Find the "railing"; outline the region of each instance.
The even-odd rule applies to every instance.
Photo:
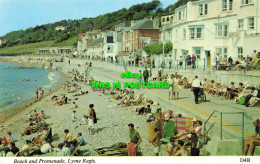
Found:
[[[223,137],[223,127],[226,126],[241,126],[242,128],[242,134],[241,138],[243,142],[244,140],[244,112],[219,112],[220,114],[220,138],[222,141]],[[242,124],[223,124],[223,115],[225,114],[241,114],[242,116]],[[204,145],[205,143],[205,138],[209,131],[210,131],[214,124],[217,124],[215,123],[214,122],[206,132],[206,126],[208,122],[212,116],[216,111],[217,110],[214,110],[205,122],[204,125]]]
[[[205,138],[209,131],[215,123],[211,125],[211,126],[208,130],[207,132],[206,129],[206,125],[209,120],[216,111],[217,110],[214,110],[205,122],[204,125],[204,136],[203,134],[204,138],[204,145],[205,143]]]
[[[221,116],[221,120],[220,127],[221,127],[220,138],[222,141],[222,136],[223,126],[242,126],[242,141],[244,141],[244,112],[220,112]],[[223,125],[223,114],[242,114],[242,124],[240,125]]]

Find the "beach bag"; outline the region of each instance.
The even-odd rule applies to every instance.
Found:
[[[94,124],[98,123],[97,122],[97,119],[95,110],[93,109],[94,120]]]
[[[240,105],[244,105],[246,100],[246,96],[242,96],[241,98],[240,96]]]

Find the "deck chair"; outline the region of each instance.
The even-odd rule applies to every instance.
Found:
[[[138,105],[142,103],[143,97],[144,94],[142,92],[142,95],[141,93],[136,101],[132,102],[134,105]]]
[[[78,152],[80,145],[77,145],[75,149],[71,154],[71,156],[75,156],[76,155],[77,157],[78,153]]]
[[[69,93],[77,91],[76,90],[76,88],[74,87],[69,87],[68,92]]]
[[[174,120],[175,118],[175,128],[178,132],[182,130],[186,130],[186,117],[173,117]]]
[[[174,130],[174,121],[168,121],[165,127],[165,137],[160,139],[161,142],[164,143],[169,143],[170,141],[171,136],[172,138],[172,134]]]
[[[249,106],[255,106],[259,104],[260,102],[260,98],[256,97],[251,97],[249,101]]]

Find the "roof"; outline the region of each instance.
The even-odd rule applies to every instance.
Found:
[[[90,41],[87,45],[87,47],[96,46],[99,44],[104,42],[104,38],[102,37],[103,38],[94,39]]]
[[[129,52],[119,52],[116,56],[116,57],[125,56],[129,56]]]
[[[137,29],[154,29],[153,22],[153,20],[147,19],[143,19],[141,20],[140,20],[135,24],[134,25],[129,27],[124,30],[123,31],[123,32]]]
[[[85,36],[87,34],[85,33],[80,33],[82,34],[78,34],[78,40],[81,41],[82,40],[82,36]]]

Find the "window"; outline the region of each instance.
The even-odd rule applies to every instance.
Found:
[[[233,9],[233,0],[222,0],[222,11],[232,11]]]
[[[208,13],[208,6],[209,5],[205,4],[204,9],[204,14],[207,15]]]
[[[202,34],[203,30],[202,27],[193,27],[191,28],[190,29],[190,39],[202,39]]]
[[[197,39],[201,39],[202,37],[202,29],[201,28],[197,28]]]
[[[194,48],[194,55],[196,56],[197,60],[200,60],[201,58],[201,48]]]
[[[199,7],[198,11],[199,9],[199,16],[207,15],[208,13],[208,5],[206,4],[200,4]]]
[[[244,21],[245,20],[241,19],[239,20],[238,21],[238,29],[243,29],[244,27]]]
[[[199,5],[199,15],[203,15],[203,5],[201,5],[203,4]]]
[[[248,29],[254,29],[255,27],[254,28],[255,24],[255,20],[254,17],[249,17],[248,20]]]
[[[226,58],[227,60],[228,52],[228,48],[226,47],[220,47],[216,48],[216,55],[219,54],[222,59]]]
[[[241,5],[244,5],[253,4],[253,0],[241,0]]]
[[[165,18],[163,16],[162,22],[165,22]]]
[[[169,17],[167,17],[166,19],[167,23],[169,21]]]
[[[227,58],[228,53],[227,55],[228,52],[228,49],[227,48],[223,48],[224,52],[223,54],[224,58]]]
[[[179,20],[181,20],[181,12],[179,12]]]
[[[224,37],[228,37],[228,25],[226,24],[220,24],[216,25],[216,37],[220,38]]]
[[[194,39],[195,38],[194,34],[195,28],[190,28],[190,39]]]
[[[184,28],[183,31],[183,40],[186,40],[186,28]]]
[[[243,47],[238,47],[238,57],[239,59],[243,58]]]
[[[113,43],[113,37],[112,36],[108,36],[107,39],[107,43]]]

